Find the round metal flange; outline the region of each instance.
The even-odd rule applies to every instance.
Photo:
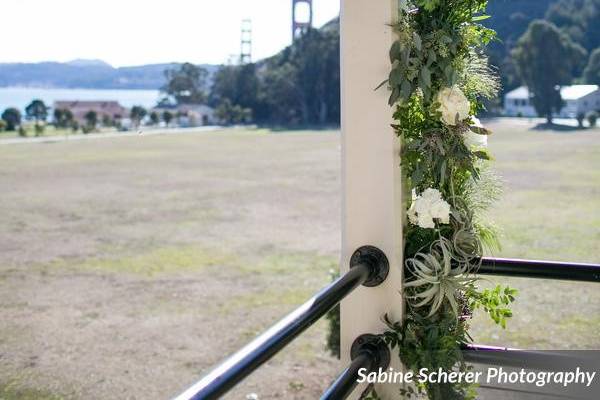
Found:
[[[387,258],[383,251],[376,247],[372,246],[362,246],[353,253],[350,260],[350,266],[351,268],[357,265],[365,263],[369,265],[371,271],[368,278],[363,284],[364,286],[373,287],[380,285],[387,278],[389,271],[389,263]]]
[[[388,347],[380,335],[364,334],[355,339],[352,345],[350,354],[352,361],[361,354],[365,352],[368,352],[370,356],[374,358],[374,366],[373,370],[380,369],[387,369],[390,363],[390,352]]]

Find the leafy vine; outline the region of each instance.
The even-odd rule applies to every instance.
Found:
[[[408,213],[404,247],[406,280],[403,289],[408,303],[404,321],[393,321],[386,315],[385,321],[389,329],[384,336],[391,348],[397,350],[404,365],[415,373],[423,368],[467,371],[470,367],[463,361],[461,348],[472,341],[468,332],[470,319],[474,310],[483,310],[500,326],[505,327],[507,318],[512,316],[510,305],[515,299],[516,290],[503,286],[481,291],[477,286],[476,272],[485,248],[491,251],[499,249],[498,235],[494,225],[485,220],[485,211],[501,194],[500,180],[489,167],[492,156],[487,148],[487,136],[491,134],[475,117],[484,107],[484,99],[494,97],[499,87],[498,79],[488,64],[482,48],[495,37],[495,32],[479,24],[485,17],[486,0],[401,0],[399,21],[394,26],[397,37],[389,52],[392,67],[388,79],[383,83],[390,91],[389,105],[395,107],[393,128],[401,141],[403,178],[412,197],[405,205]],[[476,397],[474,384],[459,383],[420,383],[400,390],[406,397],[427,397],[431,399],[471,399]]]

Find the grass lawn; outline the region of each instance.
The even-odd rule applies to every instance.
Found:
[[[490,148],[497,158],[496,167],[505,180],[505,194],[490,216],[503,230],[503,249],[497,256],[534,259],[600,263],[600,129],[580,131],[549,131],[532,129],[525,119],[500,120],[488,123],[495,133],[490,140]],[[541,280],[493,278],[491,282],[511,285],[521,290],[514,308],[515,316],[505,331],[498,330],[482,317],[474,321],[474,335],[476,340],[482,343],[541,349],[571,349],[600,348],[600,291],[597,284],[575,283]]]
[[[120,137],[86,141],[0,146],[0,314],[0,399],[66,399],[169,398],[224,356],[241,346],[327,282],[329,269],[336,268],[340,245],[340,144],[338,131],[271,133],[258,129],[185,135]],[[496,120],[488,124],[496,132],[489,145],[497,157],[497,168],[506,180],[506,195],[491,215],[504,231],[502,256],[599,262],[600,222],[600,130],[561,132],[533,130],[526,120]],[[600,292],[593,284],[501,279],[522,290],[507,330],[502,332],[483,319],[475,319],[473,333],[477,342],[535,348],[600,348]],[[340,366],[324,351],[325,323],[321,322],[227,397],[241,400],[249,393],[258,393],[261,399],[315,399],[326,388]]]

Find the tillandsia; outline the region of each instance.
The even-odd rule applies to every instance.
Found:
[[[479,290],[476,273],[484,250],[499,249],[497,230],[485,217],[485,212],[500,195],[499,180],[489,166],[493,158],[487,147],[487,139],[491,133],[476,116],[484,108],[484,100],[495,96],[500,84],[493,69],[489,67],[483,49],[496,34],[479,23],[485,19],[486,0],[401,0],[398,21],[393,25],[397,38],[389,52],[391,68],[388,78],[384,83],[390,91],[389,104],[394,107],[394,129],[402,145],[401,163],[404,182],[413,195],[406,205],[408,216],[404,239],[406,316],[401,322],[384,318],[389,329],[384,336],[388,344],[397,351],[403,363],[415,372],[422,368],[464,371],[470,368],[462,358],[461,347],[471,341],[468,331],[471,314],[477,310],[483,310],[500,326],[505,327],[507,318],[511,317],[510,304],[515,300],[516,290],[499,286],[490,290]],[[436,399],[455,399],[476,398],[474,387],[463,382],[439,384],[426,382],[400,391],[407,397],[420,396]]]

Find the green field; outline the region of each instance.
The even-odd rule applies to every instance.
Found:
[[[338,131],[271,132],[263,130],[232,130],[209,133],[104,138],[91,140],[0,146],[0,247],[0,357],[0,399],[68,399],[169,398],[199,376],[201,372],[243,344],[329,281],[328,270],[337,268],[340,246],[340,139]],[[505,196],[490,215],[504,231],[502,256],[594,262],[600,262],[600,130],[538,131],[527,120],[496,120],[488,123],[495,132],[489,143],[506,183]],[[600,291],[592,284],[500,279],[520,289],[514,318],[503,333],[481,318],[474,320],[473,334],[477,342],[529,348],[600,348]],[[321,322],[227,397],[236,400],[255,392],[263,399],[315,399],[327,387],[340,365],[324,351],[326,324]]]

